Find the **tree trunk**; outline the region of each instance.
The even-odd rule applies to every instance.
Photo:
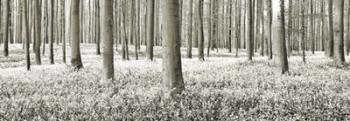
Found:
[[[228,33],[228,38],[227,47],[229,51],[229,53],[232,53],[232,39],[233,23],[233,14],[232,16],[233,11],[232,13],[233,3],[232,5],[233,1],[231,0],[230,0],[228,6],[227,10],[229,11],[228,14],[229,18],[228,19],[228,25],[229,23],[228,30],[229,28]]]
[[[334,31],[335,39],[334,37],[335,42],[334,51],[335,61],[337,64],[341,64],[345,63],[344,45],[344,0],[337,0],[336,3],[336,10],[334,18]]]
[[[4,56],[7,57],[9,56],[9,51],[8,47],[9,41],[8,43],[9,37],[9,28],[10,20],[9,22],[10,12],[10,0],[4,0],[3,3],[4,1],[4,6],[5,6],[3,10],[4,15],[5,14],[3,19],[2,22],[3,22],[2,25],[3,29],[2,32],[3,34],[2,33],[4,48]]]
[[[285,22],[284,9],[285,3],[284,5],[284,0],[274,0],[275,4],[274,6],[280,5],[281,6],[277,8],[275,13],[279,13],[276,15],[274,15],[273,20],[273,27],[274,39],[278,45],[278,53],[279,59],[281,66],[282,70],[282,74],[284,74],[289,71],[287,55],[286,43],[285,28]]]
[[[147,3],[147,40],[146,55],[147,59],[152,61],[153,59],[153,54],[154,38],[154,15],[155,9],[154,2],[156,1],[152,0],[148,0]]]
[[[291,56],[293,52],[292,46],[293,44],[292,45],[293,37],[293,17],[292,19],[293,13],[293,0],[289,0],[289,6],[288,10],[289,8],[288,15],[289,16],[288,23],[288,48],[287,46],[288,53],[287,51],[289,57],[290,56]]]
[[[122,10],[123,16],[122,15],[123,19],[123,32],[124,36],[123,43],[123,60],[129,60],[129,53],[128,42],[130,38],[128,38],[127,33],[127,22],[126,18],[127,18],[126,14],[127,10],[126,6],[127,6],[126,0],[123,0],[124,3],[123,4]]]
[[[236,1],[237,5],[237,10],[236,8],[237,12],[236,25],[236,37],[235,44],[236,42],[235,46],[236,52],[235,56],[238,57],[238,55],[241,39],[241,23],[242,17],[241,19],[242,14],[242,10],[241,12],[242,6],[241,8],[242,2],[239,0]]]
[[[199,41],[198,46],[198,57],[200,61],[204,61],[204,29],[203,25],[204,27],[203,22],[203,0],[198,0],[198,18],[197,16],[198,24],[198,29],[199,39],[198,43]]]
[[[24,4],[24,8],[23,12],[24,18],[24,27],[23,25],[24,29],[25,45],[26,61],[26,67],[29,72],[30,68],[30,64],[31,66],[30,61],[30,40],[29,42],[30,38],[29,40],[30,37],[29,32],[30,34],[29,29],[28,14],[27,3],[28,5],[27,1],[28,2],[27,0],[23,0]]]
[[[73,0],[70,2],[72,2],[71,6],[72,10],[71,25],[72,25],[71,30],[72,33],[71,34],[72,39],[71,40],[71,63],[74,68],[77,69],[83,68],[83,65],[81,60],[80,47],[80,20],[79,22],[80,17],[79,16],[80,10],[79,8],[80,0]]]
[[[248,3],[247,3],[249,7],[248,8],[247,15],[248,19],[247,36],[247,53],[248,61],[252,61],[253,53],[254,55],[254,0],[248,0]]]
[[[350,49],[350,0],[349,1],[348,5],[349,5],[348,11],[347,15],[348,13],[347,28],[347,38],[343,40],[346,42],[344,42],[345,46],[344,44],[345,48],[345,54],[348,55],[349,55]]]
[[[187,0],[189,1],[189,5],[188,16],[189,14],[188,19],[188,25],[187,40],[188,38],[187,43],[187,56],[188,58],[192,58],[192,22],[193,24],[192,20],[193,16],[192,17],[193,4],[193,0]]]
[[[39,0],[35,0],[34,3],[35,1],[35,8],[34,6],[36,14],[35,17],[35,36],[36,44],[35,48],[36,46],[35,52],[36,64],[41,65],[41,54],[40,56],[41,52],[40,50],[41,44],[41,35],[40,37],[41,33],[41,13],[40,9]]]
[[[97,38],[95,38],[96,42],[96,53],[97,55],[101,55],[101,51],[100,46],[101,41],[99,40],[101,40],[100,35],[100,18],[101,20],[100,13],[100,1],[98,0],[96,0],[96,22],[97,20],[96,25],[97,23],[96,28],[96,33],[95,37]]]
[[[103,59],[103,78],[105,81],[109,79],[114,79],[114,67],[113,44],[113,35],[112,31],[113,17],[113,1],[109,0],[102,0],[102,15],[101,20],[102,18],[101,25],[101,37],[103,49],[102,53]]]
[[[333,57],[334,55],[334,33],[333,29],[334,31],[333,24],[333,0],[329,0],[329,6],[328,4],[329,9],[328,7],[329,11],[329,36],[328,47],[327,56],[329,57]]]
[[[199,25],[198,21],[195,20],[198,20],[198,14],[195,14],[192,16],[194,21],[193,21],[192,25],[193,23],[192,34],[192,40],[193,44],[192,44],[194,48],[198,48],[198,32],[199,26],[197,25]],[[195,5],[199,4],[195,2],[197,1],[195,0],[194,4],[193,13],[197,13],[198,11],[199,10],[195,7],[199,7]]]
[[[44,57],[46,50],[45,52],[46,48],[46,44],[48,37],[48,13],[47,15],[48,11],[47,13],[48,9],[48,0],[44,0],[43,9],[44,9],[42,13],[44,18],[43,21],[44,19],[43,23],[44,27],[43,26],[44,30],[43,37],[42,45],[43,43],[43,49],[42,54]]]
[[[138,59],[138,55],[137,48],[135,40],[136,40],[134,34],[135,36],[134,32],[135,34],[135,0],[128,0],[131,2],[130,11],[130,26],[129,24],[130,29],[129,33],[130,43],[135,45],[135,57],[137,61]]]
[[[51,18],[50,23],[50,33],[49,31],[50,35],[50,64],[54,64],[54,50],[53,46],[54,42],[54,0],[49,1],[51,2],[50,5],[51,3],[50,13],[51,17],[49,18]]]
[[[311,4],[310,10],[311,14],[310,17],[311,27],[310,29],[311,35],[310,39],[311,37],[311,50],[312,54],[315,54],[315,40],[316,42],[315,37],[315,24],[314,9],[313,0],[310,0],[310,6]]]
[[[268,28],[267,26],[268,31],[267,35],[268,39],[268,44],[269,48],[268,46],[269,53],[268,51],[269,57],[268,56],[269,60],[272,60],[273,58],[273,51],[272,47],[273,49],[272,45],[273,47],[272,40],[272,15],[273,17],[272,8],[272,0],[268,0],[267,3],[268,1],[268,25],[267,23]]]
[[[301,17],[302,29],[301,43],[302,55],[302,59],[304,63],[306,63],[305,46],[305,42],[307,37],[306,36],[306,23],[305,18],[306,20],[305,9],[306,9],[305,6],[305,0],[302,0],[301,4],[302,8],[301,10],[302,18]]]
[[[177,0],[163,0],[161,1],[162,5],[163,19],[162,18],[163,22],[162,22],[164,27],[163,32],[163,37],[164,41],[163,45],[164,47],[163,54],[163,77],[165,92],[165,97],[168,97],[173,96],[177,94],[180,94],[185,88],[182,72],[181,58],[180,43],[180,38],[179,5],[179,1]]]

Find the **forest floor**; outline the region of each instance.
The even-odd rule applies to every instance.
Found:
[[[246,62],[245,54],[241,52],[238,58],[224,50],[212,53],[210,58],[206,58],[206,62],[199,62],[195,55],[194,59],[183,58],[183,73],[186,89],[180,97],[170,101],[162,99],[161,85],[162,77],[161,50],[159,46],[155,50],[156,59],[152,62],[146,61],[142,52],[140,60],[135,60],[132,53],[129,61],[122,61],[119,53],[115,55],[115,81],[106,83],[100,83],[102,70],[101,57],[96,55],[94,45],[82,45],[82,59],[85,67],[77,72],[68,65],[62,63],[62,51],[59,47],[55,49],[56,65],[50,65],[48,59],[48,53],[43,56],[43,65],[39,66],[34,64],[34,55],[31,56],[33,65],[31,71],[25,71],[25,57],[21,45],[11,45],[10,58],[0,57],[0,120],[95,120],[119,120],[123,119],[136,120],[258,120],[350,120],[350,66],[337,67],[321,53],[312,54],[308,52],[306,64],[302,63],[301,57],[297,55],[290,57],[290,74],[282,75],[278,64],[273,60],[267,60],[267,57],[256,56],[253,62]],[[186,49],[182,49],[182,53],[185,58]],[[349,63],[350,58],[346,57]]]

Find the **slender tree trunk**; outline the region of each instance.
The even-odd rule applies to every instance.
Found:
[[[280,7],[273,13],[279,13],[276,15],[274,15],[273,20],[273,29],[275,34],[273,39],[275,40],[278,45],[278,53],[279,59],[281,66],[282,70],[282,74],[284,74],[289,71],[287,55],[286,43],[285,28],[285,22],[284,9],[285,3],[284,5],[284,0],[274,0],[275,3],[274,3],[276,7],[279,3]]]
[[[180,38],[179,5],[179,1],[177,0],[163,0],[161,1],[163,8],[162,6],[163,18],[163,23],[162,21],[164,27],[163,32],[163,37],[164,41],[163,45],[164,47],[163,54],[163,76],[165,91],[165,97],[168,97],[173,96],[177,94],[180,94],[185,88],[182,72],[181,58],[180,43]]]
[[[126,14],[127,10],[126,6],[127,6],[126,2],[128,1],[124,0],[123,3],[124,1],[123,5],[122,10],[123,8],[122,12],[123,10],[123,31],[124,29],[123,33],[124,31],[123,35],[124,33],[123,46],[123,60],[129,60],[129,53],[128,42],[130,38],[128,38],[127,31],[128,33],[127,28],[127,19],[126,21],[127,16]]]
[[[235,43],[236,47],[235,45],[236,51],[236,57],[238,57],[238,55],[241,39],[241,23],[242,17],[241,19],[242,14],[242,10],[241,12],[242,6],[241,8],[242,2],[239,0],[236,1],[237,5],[237,10],[236,8],[237,12],[237,16],[238,15],[236,19],[236,43],[235,41],[236,45]]]
[[[198,14],[195,14],[192,16],[194,21],[193,21],[192,36],[193,47],[196,48],[198,48],[198,31],[199,27],[198,24],[199,26],[198,19]],[[194,5],[195,5],[194,8],[193,13],[198,13],[198,8],[195,8],[199,6],[196,6],[198,3],[197,4],[195,0]]]
[[[343,40],[346,42],[344,42],[345,46],[345,54],[348,55],[349,55],[350,49],[350,0],[349,0],[348,7],[348,11],[347,15],[348,13],[347,28],[347,38]]]
[[[214,23],[213,23],[214,21],[213,20],[214,16],[213,18],[214,14],[214,2],[216,1],[210,0],[208,1],[210,2],[209,5],[210,3],[209,8],[209,15],[210,19],[208,20],[209,24],[209,26],[208,33],[209,33],[208,37],[207,52],[207,57],[211,56],[210,55],[210,50],[214,36],[214,26],[213,28]],[[192,26],[192,21],[190,24],[191,28]],[[192,32],[191,35],[192,37]],[[192,12],[192,9],[191,10]]]
[[[132,3],[133,15],[132,13],[133,17],[133,27],[132,25],[133,30],[132,32],[134,36],[134,40],[132,41],[134,41],[135,57],[136,60],[139,60],[138,49],[138,35],[139,35],[138,31],[139,25],[137,24],[138,22],[137,23],[138,18],[137,14],[138,12],[136,8],[137,7],[136,0],[133,0]]]
[[[254,0],[248,0],[248,3],[247,3],[249,7],[248,8],[247,14],[248,18],[247,37],[247,53],[248,61],[252,61],[252,59],[254,52]]]
[[[136,40],[134,34],[135,36],[134,32],[135,34],[135,0],[128,0],[131,2],[130,13],[130,20],[129,24],[130,22],[129,28],[130,26],[129,36],[131,44],[134,44],[135,46],[135,56],[136,60],[138,60],[138,56],[137,47],[135,40]]]
[[[322,26],[321,30],[322,28],[321,40],[322,38],[321,42],[322,40],[322,51],[325,51],[325,42],[326,38],[325,40],[326,36],[325,35],[326,31],[325,33],[326,29],[326,24],[325,17],[323,17],[321,19]],[[321,5],[321,15],[325,16],[323,15],[325,15],[325,0],[320,1],[322,2]]]
[[[7,57],[9,56],[9,51],[8,47],[9,41],[8,43],[9,37],[9,27],[10,21],[9,23],[10,11],[10,0],[3,0],[4,4],[5,8],[4,6],[3,13],[5,14],[2,23],[3,21],[2,25],[3,29],[2,32],[3,30],[2,34],[3,33],[2,37],[3,35],[4,52],[4,56]]]
[[[40,37],[41,33],[41,13],[40,9],[39,0],[35,0],[34,3],[35,1],[35,8],[34,6],[36,14],[35,17],[35,33],[36,33],[35,35],[36,43],[35,56],[36,64],[41,65],[41,54],[40,56],[41,52],[40,50],[41,44],[41,35]]]
[[[198,0],[198,18],[197,16],[198,22],[198,26],[199,24],[198,29],[199,36],[198,51],[198,57],[200,61],[204,61],[204,29],[203,25],[204,27],[203,22],[203,0]]]
[[[335,58],[334,58],[336,63],[339,64],[344,64],[345,62],[344,45],[344,0],[337,0],[336,3],[336,11],[334,15],[335,15],[334,20],[336,21],[334,21],[335,43],[334,49]]]
[[[78,69],[83,68],[83,65],[81,60],[80,47],[80,20],[79,22],[80,17],[79,16],[80,10],[79,8],[80,0],[71,0],[72,4],[71,5],[72,9],[71,24],[72,25],[71,30],[72,33],[71,34],[72,39],[71,40],[71,63],[74,68],[80,70]]]
[[[228,39],[227,46],[230,54],[231,52],[232,54],[232,37],[233,25],[233,21],[232,17],[233,19],[232,10],[233,6],[232,8],[233,3],[232,5],[233,1],[231,0],[229,1],[228,10],[229,11],[228,14],[229,17],[228,22],[229,26],[228,27],[229,31],[228,29]]]
[[[50,33],[49,31],[50,35],[50,64],[54,64],[54,50],[53,46],[54,42],[54,0],[51,0],[50,3],[51,4],[50,8],[51,6],[50,11],[51,18],[50,23]]]
[[[273,47],[272,42],[272,15],[273,17],[272,8],[272,0],[268,0],[268,28],[267,26],[268,30],[268,39],[269,53],[268,52],[269,56],[269,60],[272,60],[273,58],[273,51],[272,47],[273,49],[272,45]]]
[[[306,20],[305,9],[306,9],[305,6],[305,0],[301,0],[304,2],[300,2],[303,4],[301,4],[302,8],[301,12],[302,16],[301,20],[302,22],[301,21],[302,25],[302,34],[301,39],[302,37],[301,41],[302,57],[303,62],[306,63],[305,46],[305,42],[307,37],[306,36],[306,23],[305,18]]]
[[[96,38],[95,37],[96,41],[96,53],[97,55],[101,55],[101,51],[100,46],[101,41],[99,40],[101,40],[100,35],[100,19],[101,21],[100,12],[100,0],[96,0],[96,22],[97,20],[96,25],[97,23],[96,28],[96,36],[95,34]]]
[[[312,54],[315,54],[315,48],[316,50],[315,45],[315,40],[316,42],[315,37],[315,24],[314,9],[314,4],[313,0],[310,0],[310,7],[311,5],[310,10],[311,14],[310,19],[311,28],[310,29],[311,35],[310,39],[311,37],[311,50]]]
[[[29,32],[30,34],[29,29],[28,14],[27,3],[28,5],[27,1],[28,2],[27,0],[23,0],[24,4],[24,9],[23,13],[24,17],[24,27],[23,25],[24,29],[25,45],[26,61],[26,67],[29,72],[30,69],[30,44],[29,40],[30,37]]]
[[[102,53],[103,59],[103,79],[106,80],[110,79],[114,79],[114,67],[113,41],[112,25],[113,23],[113,1],[109,0],[102,0],[102,12],[101,33],[101,37],[103,49],[103,55]]]
[[[48,0],[43,0],[45,1],[43,5],[44,6],[43,9],[44,9],[42,13],[44,17],[44,19],[43,23],[44,27],[43,27],[45,31],[44,30],[43,37],[43,42],[42,40],[43,48],[42,54],[44,57],[46,50],[45,52],[46,48],[46,44],[48,37],[48,13],[47,15],[48,11],[47,13],[48,9]]]
[[[188,19],[188,25],[187,40],[188,38],[187,43],[187,56],[188,58],[192,58],[192,22],[193,24],[192,20],[193,16],[192,17],[193,4],[193,0],[187,0],[189,1],[189,5],[188,16],[189,14]]]
[[[261,23],[258,24],[261,24],[261,28],[260,32],[261,30],[260,41],[261,46],[260,44],[261,47],[260,50],[260,55],[263,56],[265,55],[265,50],[266,46],[265,43],[266,45],[265,32],[265,20],[264,16],[265,6],[265,1],[261,1],[260,15]]]
[[[334,33],[333,28],[334,30],[333,25],[333,0],[329,0],[329,6],[328,4],[329,10],[328,9],[329,15],[329,36],[328,47],[327,56],[329,57],[333,57],[334,55]]]
[[[65,26],[61,29],[63,29],[62,36],[65,36],[63,37],[62,38],[63,42],[62,47],[62,58],[64,63],[66,63],[66,42],[70,36],[69,37],[69,33],[68,29],[70,25],[66,23],[69,23],[66,19],[71,15],[70,12],[68,13],[70,14],[67,14],[68,12],[66,12],[66,8],[68,9],[69,12],[70,10],[70,9],[67,8],[70,8],[71,7],[67,7],[68,6],[67,3],[69,2],[65,1],[62,4],[63,8],[62,6],[62,10],[64,18],[62,18],[62,21],[64,21],[62,25]]]
[[[146,55],[147,59],[152,61],[153,59],[153,54],[154,38],[155,40],[154,35],[154,13],[155,11],[154,0],[148,0],[147,3],[147,40]]]
[[[293,13],[293,0],[289,0],[289,6],[288,10],[289,8],[288,15],[289,16],[288,23],[288,48],[287,46],[288,53],[287,51],[289,57],[290,56],[291,56],[293,52],[292,46],[293,44],[292,45],[293,37],[293,17],[292,19]]]

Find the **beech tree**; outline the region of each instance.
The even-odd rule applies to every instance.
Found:
[[[103,52],[102,57],[103,55],[103,76],[104,80],[113,79],[114,79],[114,63],[113,44],[113,36],[112,32],[113,16],[113,1],[109,0],[102,0],[102,15],[101,20],[102,18],[101,25],[101,36]]]
[[[49,37],[50,44],[49,42],[50,48],[50,64],[54,64],[54,45],[53,47],[54,41],[54,0],[51,0],[50,3],[50,8],[51,6],[50,11],[50,16],[51,14],[50,19],[50,25],[49,29],[50,27],[50,33],[49,31],[50,35]]]
[[[333,19],[333,0],[329,0],[328,10],[329,14],[328,12],[329,16],[329,36],[328,45],[328,49],[326,53],[328,57],[333,57],[334,55],[334,34]]]
[[[101,54],[100,43],[101,43],[100,40],[101,39],[100,36],[100,18],[101,20],[100,15],[100,0],[96,0],[96,17],[95,15],[96,19],[96,36],[95,34],[96,38],[95,36],[96,44],[96,54],[99,55]]]
[[[28,15],[27,0],[23,0],[24,4],[24,9],[23,14],[25,19],[24,20],[24,27],[23,25],[24,29],[23,27],[24,30],[25,44],[26,62],[27,71],[28,70],[30,70],[30,44],[29,25],[28,18],[29,20]]]
[[[283,74],[289,71],[287,55],[286,43],[285,28],[285,22],[284,9],[285,3],[284,5],[284,0],[275,0],[273,1],[276,6],[279,5],[278,9],[273,10],[277,12],[273,12],[279,14],[275,14],[273,18],[273,27],[274,39],[278,45],[278,53],[279,59],[281,66],[282,70],[282,74]]]
[[[163,40],[164,38],[163,47],[163,82],[165,90],[165,96],[173,96],[177,94],[180,94],[185,88],[182,72],[181,56],[180,47],[180,28],[179,24],[180,20],[179,11],[179,1],[177,0],[163,0],[161,1],[162,5],[162,15],[163,17],[162,22],[164,27],[163,34]]]
[[[270,60],[273,59],[272,38],[272,15],[273,17],[272,8],[272,0],[267,0],[267,5],[268,3],[267,8],[268,6],[267,15],[268,18],[267,23],[266,25],[268,26],[266,28],[268,29],[267,33],[268,43],[269,48],[268,55],[270,57],[268,57]]]
[[[200,61],[204,61],[204,33],[203,16],[202,18],[203,14],[203,0],[198,0],[198,18],[197,16],[198,22],[198,26],[199,24],[198,29],[199,39],[198,43],[199,41],[198,46],[198,57]]]
[[[148,0],[147,3],[147,40],[146,55],[148,60],[153,60],[153,54],[154,38],[154,13],[155,11],[154,0]]]
[[[9,56],[9,47],[8,49],[9,44],[8,39],[9,41],[9,35],[8,37],[9,33],[8,34],[9,30],[9,25],[10,21],[9,23],[10,9],[10,0],[3,0],[4,7],[3,10],[4,16],[3,14],[2,26],[3,30],[2,28],[2,33],[4,48],[4,56],[7,57]]]
[[[247,12],[248,22],[247,26],[248,24],[247,31],[247,55],[248,61],[252,61],[252,58],[254,54],[254,6],[255,0],[246,0],[248,1],[247,6],[248,4]]]
[[[71,5],[72,9],[71,24],[71,62],[72,66],[76,69],[79,69],[83,67],[82,60],[81,61],[80,46],[80,18],[79,16],[80,10],[79,8],[80,0],[71,0],[72,4]]]
[[[41,8],[39,4],[39,0],[34,0],[35,10],[35,39],[36,43],[35,48],[36,46],[35,51],[35,56],[36,64],[41,65],[41,53],[40,49],[41,45],[41,12],[40,8]]]
[[[189,4],[188,17],[188,27],[187,31],[188,29],[187,36],[187,56],[188,58],[192,58],[192,21],[193,15],[192,17],[193,5],[193,0],[188,0]]]
[[[335,61],[337,64],[341,64],[345,63],[344,43],[344,0],[336,0],[335,3],[336,3],[335,6],[336,10],[334,18],[334,38],[335,41],[334,46],[334,56]]]
[[[300,4],[302,8],[301,7],[301,12],[302,16],[301,21],[302,25],[301,30],[302,31],[301,42],[302,58],[303,62],[306,63],[305,46],[305,42],[307,37],[306,36],[306,23],[305,19],[306,19],[305,15],[306,17],[305,12],[305,0],[302,0],[301,4]]]

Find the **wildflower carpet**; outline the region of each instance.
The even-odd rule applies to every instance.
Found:
[[[101,84],[101,57],[95,54],[93,45],[82,45],[82,55],[84,66],[80,71],[76,71],[68,65],[62,63],[62,55],[60,47],[55,48],[56,65],[49,65],[47,54],[43,56],[43,65],[34,65],[34,61],[31,72],[25,70],[24,52],[19,44],[11,47],[10,57],[6,58],[1,55],[0,60],[0,120],[134,120],[253,120],[350,120],[350,70],[349,66],[339,67],[333,65],[331,60],[324,57],[322,53],[308,54],[307,63],[303,63],[298,55],[290,57],[290,73],[282,76],[278,65],[274,60],[267,60],[267,57],[256,56],[253,62],[246,62],[243,52],[238,58],[224,50],[214,52],[203,62],[199,62],[196,58],[192,59],[183,58],[183,71],[186,88],[183,94],[171,100],[162,98],[161,84],[162,78],[161,48],[155,48],[156,61],[150,62],[144,59],[136,60],[132,57],[130,61],[122,61],[118,52],[116,50],[115,65],[116,80]],[[142,57],[145,53],[140,53]]]

